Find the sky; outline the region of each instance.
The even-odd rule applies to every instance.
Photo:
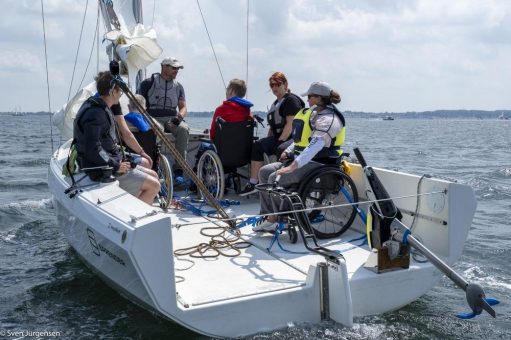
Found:
[[[325,81],[341,95],[340,109],[345,111],[390,112],[423,111],[442,109],[466,109],[489,110],[511,109],[511,0],[372,0],[199,0],[225,83],[234,78],[246,79],[248,65],[248,99],[254,103],[254,110],[265,112],[275,98],[269,90],[268,79],[273,72],[281,71],[288,77],[290,90],[299,94],[305,92],[312,81]],[[77,90],[83,78],[83,86],[90,82],[98,71],[108,68],[104,42],[100,45],[99,58],[93,39],[97,16],[97,1],[89,0],[78,57],[77,50],[87,0],[44,0],[46,40],[50,101],[48,93],[40,0],[3,0],[0,15],[0,74],[1,112],[12,111],[16,106],[23,111],[58,111]],[[225,98],[225,90],[196,0],[150,0],[143,3],[144,23],[156,30],[163,55],[147,69],[148,74],[159,71],[161,59],[166,56],[177,57],[185,65],[177,77],[185,89],[189,111],[213,111]],[[247,52],[247,2],[249,7]],[[91,54],[92,60],[86,72],[87,62]],[[100,37],[105,33],[101,23]]]

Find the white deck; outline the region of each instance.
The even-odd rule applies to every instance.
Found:
[[[287,251],[281,250],[275,242],[269,254],[267,250],[274,235],[268,233],[252,232],[252,226],[241,227],[242,239],[252,244],[249,248],[240,249],[241,255],[234,257],[228,257],[220,255],[214,258],[193,258],[187,255],[175,257],[176,274],[184,279],[181,283],[178,277],[176,289],[182,301],[190,306],[197,306],[203,304],[304,286],[310,266],[325,261],[324,257],[307,252],[300,237],[296,244],[291,244],[286,232],[278,238],[282,246]],[[208,243],[212,238],[200,234],[201,229],[205,227],[225,226],[225,224],[206,217],[195,216],[189,212],[180,212],[175,216],[179,219],[173,221],[172,233],[174,250],[193,246],[203,242]],[[362,240],[346,243],[344,242],[364,236],[357,232],[347,231],[340,239],[320,241],[322,245],[334,250],[348,250],[342,253],[346,259],[349,273],[354,273],[364,264],[369,254],[368,246],[352,248],[361,244]],[[240,205],[233,205],[226,210],[227,214],[243,218],[256,215],[259,211],[259,202],[256,195],[252,195],[253,198],[249,199],[243,197],[229,196],[229,199],[235,199],[240,201]],[[185,225],[193,222],[206,222],[206,224]],[[184,224],[177,229],[176,224]],[[214,234],[215,230],[205,231]],[[233,251],[225,251],[233,255]]]

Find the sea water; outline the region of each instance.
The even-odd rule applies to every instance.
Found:
[[[469,311],[463,292],[446,278],[418,300],[396,311],[370,317],[356,318],[353,328],[346,328],[332,322],[324,322],[318,325],[292,325],[287,329],[252,337],[259,339],[511,339],[511,249],[511,121],[500,120],[398,119],[390,121],[348,118],[345,151],[357,146],[361,149],[369,165],[394,169],[419,175],[426,174],[470,185],[476,192],[478,205],[462,257],[453,267],[468,280],[482,285],[488,295],[499,299],[502,303],[494,307],[497,313],[496,320],[485,314],[467,321],[454,317],[456,313]],[[11,116],[1,115],[0,131],[0,338],[18,338],[28,335],[34,338],[153,339],[206,338],[148,312],[125,299],[95,276],[78,258],[59,229],[47,184],[47,170],[53,142],[57,146],[60,140],[55,128],[51,134],[48,115]],[[188,118],[188,124],[199,131],[209,126],[207,118]],[[258,135],[265,135],[261,128]]]

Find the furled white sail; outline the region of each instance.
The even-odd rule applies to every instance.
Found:
[[[162,50],[156,40],[156,32],[152,29],[148,29],[141,24],[137,24],[132,31],[126,34],[121,31],[113,31],[109,32],[105,35],[106,39],[111,40],[115,48],[116,55],[121,59],[128,69],[129,83],[133,84],[138,71],[144,69],[162,55]]]
[[[121,59],[127,69],[128,82],[130,85],[135,84],[135,79],[139,71],[144,69],[161,55],[162,51],[156,40],[156,32],[152,29],[143,26],[141,17],[142,17],[141,5],[139,0],[101,0],[100,6],[107,31],[104,38],[112,42],[107,50],[111,51],[113,47],[115,52],[114,57]],[[80,107],[85,100],[90,96],[96,93],[95,83],[91,83],[83,88],[58,112],[54,114],[54,123],[59,129],[63,138],[71,138],[73,134],[73,122]],[[127,113],[127,106],[126,99],[121,98],[121,104],[124,113]],[[110,51],[109,58],[112,59],[112,54]]]

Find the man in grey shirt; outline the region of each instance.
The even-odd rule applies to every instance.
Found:
[[[161,61],[161,73],[155,73],[149,78],[144,80],[140,85],[139,92],[146,100],[148,113],[164,126],[165,132],[169,132],[173,134],[176,140],[175,145],[177,150],[184,159],[186,159],[186,150],[188,142],[189,132],[189,126],[183,121],[187,114],[187,109],[184,88],[176,79],[179,70],[184,68],[182,64],[174,57],[167,57]],[[176,163],[174,171],[176,176],[182,176],[182,171]]]

